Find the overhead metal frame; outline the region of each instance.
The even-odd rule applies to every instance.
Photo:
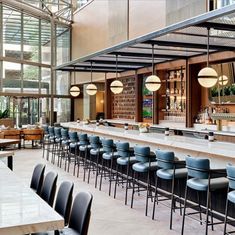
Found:
[[[90,72],[90,63],[92,62],[93,72],[103,72],[107,73],[115,71],[116,63],[116,55],[118,55],[118,72],[123,72],[131,70],[137,70],[144,67],[151,67],[152,49],[152,45],[155,45],[154,54],[155,65],[156,64],[174,60],[185,59],[201,55],[205,55],[207,51],[207,29],[210,28],[210,45],[209,52],[212,53],[223,51],[235,51],[235,4],[232,5],[206,13],[166,27],[134,39],[103,50],[58,66],[56,69],[59,70],[71,72],[75,70],[79,72]]]

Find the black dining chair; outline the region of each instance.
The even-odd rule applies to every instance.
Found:
[[[58,175],[57,173],[52,172],[48,172],[43,182],[42,187],[40,194],[39,194],[41,198],[45,201],[52,207],[54,202],[54,199],[56,190],[56,186]]]
[[[82,192],[78,193],[74,200],[70,217],[68,225],[69,226],[65,228],[60,232],[63,234],[76,235],[87,235],[89,226],[91,212],[91,208],[93,196],[88,192]]]
[[[72,202],[73,197],[72,197],[74,185],[73,183],[68,181],[65,181],[61,183],[61,184],[58,191],[55,203],[55,208],[54,206],[55,211],[59,213],[64,219],[65,221],[65,225],[67,225],[69,220],[70,213]]]
[[[45,168],[45,165],[41,164],[37,164],[34,169],[31,180],[30,187],[32,189],[38,194],[40,194],[43,181]]]

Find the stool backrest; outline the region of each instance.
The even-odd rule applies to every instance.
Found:
[[[113,152],[114,148],[114,144],[112,139],[103,139],[102,141],[103,151],[107,153],[109,153]]]
[[[81,192],[79,193],[78,193],[74,200],[73,204],[70,218],[68,227],[74,229],[77,233],[83,235],[87,235],[88,231],[89,224],[91,211],[91,206],[93,197],[90,193],[86,192]]]
[[[89,140],[87,134],[79,134],[79,139],[80,145],[84,146],[85,144],[85,146],[88,145],[89,145]]]
[[[227,177],[229,181],[229,187],[233,189],[235,189],[235,166],[234,166],[230,164],[228,164],[226,168],[227,173]]]
[[[65,182],[62,182],[59,188],[56,199],[55,206],[55,211],[59,213],[64,219],[65,221],[65,225],[67,225],[69,220],[70,213],[72,202],[72,197],[74,184],[73,183],[68,181],[63,181]]]
[[[54,127],[53,126],[49,126],[48,128],[49,134],[50,137],[54,137],[55,133],[54,132]]]
[[[129,147],[129,143],[127,142],[118,142],[116,143],[117,151],[118,155],[121,157],[129,157],[130,155]]]
[[[54,129],[55,137],[57,138],[61,138],[61,129],[63,128],[59,127],[55,127]]]
[[[100,139],[99,136],[90,136],[89,138],[91,147],[94,149],[97,149],[101,147]]]
[[[78,142],[79,141],[77,132],[69,132],[69,138],[71,141],[72,142]]]
[[[65,140],[69,139],[68,129],[62,128],[61,131],[61,136],[63,140]]]
[[[186,157],[186,166],[188,170],[188,176],[195,178],[203,179],[207,179],[209,176],[210,163],[209,159],[205,159],[192,157]]]
[[[134,148],[134,154],[136,158],[137,161],[143,162],[147,162],[149,161],[150,153],[150,147],[136,146]]]
[[[160,150],[156,150],[155,154],[156,154],[158,164],[158,168],[159,167],[163,169],[173,169],[174,167],[174,161],[175,157],[174,152],[164,151]]]
[[[48,125],[42,125],[42,129],[44,130],[44,135],[49,134],[49,132]]]

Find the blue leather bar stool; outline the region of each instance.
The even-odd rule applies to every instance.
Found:
[[[133,208],[133,206],[134,196],[135,192],[145,191],[147,192],[146,197],[146,203],[145,214],[147,217],[148,209],[148,199],[153,197],[152,196],[152,190],[150,176],[150,172],[156,171],[158,167],[155,154],[152,155],[150,152],[150,147],[136,146],[134,148],[134,157],[135,155],[136,159],[138,162],[133,164],[132,166],[133,172],[134,170],[133,179],[132,197],[131,200],[131,208]],[[136,175],[139,176],[139,174],[147,174],[147,186],[146,186],[142,183],[136,180]]]
[[[97,187],[97,182],[99,170],[99,161],[100,157],[103,153],[102,149],[102,145],[99,136],[90,136],[90,147],[91,145],[90,154],[90,159],[88,169],[88,184],[90,180],[90,175],[91,171],[96,172],[95,181],[95,187]]]
[[[171,204],[170,225],[170,229],[172,229],[172,223],[173,213],[175,209],[179,208],[181,213],[182,206],[181,205],[181,200],[179,200],[179,207],[176,207],[176,200],[177,198],[181,199],[182,195],[181,194],[181,190],[180,183],[182,180],[187,178],[187,168],[185,168],[185,161],[179,161],[175,156],[174,152],[156,150],[156,155],[159,169],[156,171],[155,186],[155,192],[153,210],[152,219],[154,219],[156,201],[157,203],[162,200],[168,200],[168,198],[160,199],[159,201],[158,197],[158,183],[159,179],[172,182],[171,183],[171,194],[170,192]],[[179,198],[175,193],[175,189],[177,185],[178,187]]]
[[[116,151],[115,153],[115,147],[114,143],[112,139],[102,139],[102,144],[103,150],[101,166],[101,173],[99,190],[101,190],[102,184],[102,179],[107,176],[109,180],[109,197],[111,194],[111,185],[113,180],[114,182],[113,164],[114,158],[115,160],[118,156]],[[105,163],[107,163],[107,167],[104,166]]]
[[[234,219],[227,219],[229,210],[229,205],[234,204],[235,204],[235,166],[228,164],[226,168],[227,173],[227,177],[229,181],[228,191],[226,203],[225,212],[224,229],[224,235],[227,234],[234,233],[235,231],[231,231],[227,233],[227,223],[230,222],[234,222]]]
[[[87,167],[88,165],[88,158],[89,150],[91,149],[88,136],[87,134],[79,134],[79,157],[78,162],[79,160],[78,167],[78,171],[77,175],[79,175],[79,169],[80,165],[83,165],[84,172],[83,177],[83,181],[85,181]]]
[[[116,145],[117,152],[118,156],[116,164],[116,176],[114,194],[114,198],[116,198],[116,191],[117,185],[120,181],[121,180],[122,185],[124,181],[123,179],[125,178],[126,183],[125,194],[125,206],[127,203],[127,197],[130,181],[130,166],[135,163],[137,162],[135,155],[134,157],[134,152],[132,147],[131,149],[128,142],[117,142]],[[119,167],[124,168],[122,167],[126,168],[126,175],[120,173],[119,171]],[[121,179],[119,179],[119,175],[121,175]]]
[[[55,161],[56,154],[57,155],[61,154],[60,153],[60,149],[62,138],[61,133],[61,129],[63,128],[59,127],[54,127],[54,131],[55,137],[53,147],[52,153],[52,157],[51,161],[54,165]]]
[[[67,165],[66,163],[67,163],[69,148],[70,141],[69,137],[69,133],[68,129],[62,128],[61,131],[61,142],[59,151],[58,155],[58,159],[57,166],[59,163],[59,159],[63,159],[65,160],[65,168],[64,168],[66,171],[66,167],[68,172],[69,172],[69,166],[67,169]],[[61,164],[60,165],[61,167]]]
[[[48,129],[49,136],[48,139],[44,140],[44,144],[43,153],[46,149],[47,153],[47,155],[46,159],[49,160],[49,154],[53,152],[53,148],[55,139],[54,127],[53,126],[49,126]],[[44,153],[43,154],[44,156]]]
[[[186,207],[188,195],[188,189],[191,189],[197,192],[205,192],[207,196],[206,197],[206,217],[205,221],[206,225],[205,232],[206,235],[208,234],[208,226],[212,226],[213,231],[213,225],[221,223],[222,222],[213,223],[213,216],[211,204],[211,193],[217,190],[222,190],[227,188],[228,184],[228,179],[225,177],[221,177],[213,178],[213,173],[223,173],[218,170],[214,170],[210,169],[210,163],[209,159],[205,159],[192,157],[186,157],[186,166],[188,170],[188,176],[186,184],[184,206],[183,217],[181,235],[183,235],[184,231],[184,227],[186,212]],[[199,202],[200,225],[202,223],[201,210],[200,201]],[[186,214],[190,216],[190,215],[195,214],[195,212]],[[209,213],[211,216],[211,222],[209,222]]]
[[[70,163],[73,162],[74,162],[73,176],[74,175],[75,175],[76,166],[79,164],[79,158],[78,160],[79,152],[79,142],[78,133],[74,131],[69,131],[69,141],[70,139],[69,147],[68,162],[68,168],[70,168]],[[79,170],[78,172],[77,170],[77,178],[78,176]]]

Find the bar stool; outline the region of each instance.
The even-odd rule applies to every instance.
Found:
[[[158,197],[158,179],[160,179],[171,182],[171,191],[170,195],[171,203],[170,226],[170,229],[172,229],[172,223],[173,213],[175,209],[179,208],[181,213],[182,206],[181,205],[181,200],[179,200],[180,205],[177,208],[175,204],[177,198],[181,199],[181,192],[180,181],[187,178],[187,168],[185,168],[185,161],[179,161],[175,156],[174,152],[156,150],[156,155],[159,169],[156,171],[155,186],[155,190],[154,203],[153,208],[152,219],[154,219],[156,201],[157,203],[160,201],[164,200],[168,200],[170,199],[166,198],[159,200]],[[176,196],[175,191],[175,187],[178,186],[178,189],[179,197]]]
[[[114,194],[114,198],[116,198],[116,192],[117,184],[120,182],[119,177],[119,167],[125,167],[126,169],[126,176],[123,175],[125,174],[121,174],[121,183],[123,184],[124,180],[123,182],[124,177],[126,181],[125,196],[125,206],[127,203],[127,197],[130,181],[130,166],[135,163],[137,162],[135,155],[134,157],[134,152],[132,147],[131,149],[128,142],[117,142],[116,144],[117,152],[118,156],[116,164],[116,176]]]
[[[227,177],[229,181],[228,191],[225,210],[224,228],[224,235],[227,234],[234,233],[235,231],[231,231],[227,233],[226,228],[227,230],[227,223],[230,222],[234,222],[235,220],[228,220],[227,218],[229,210],[229,205],[230,203],[235,204],[235,166],[229,164],[226,168],[227,173]]]
[[[97,182],[99,170],[99,161],[100,155],[102,155],[103,154],[101,141],[100,140],[99,136],[90,136],[90,147],[91,145],[90,154],[90,159],[88,169],[88,182],[89,184],[90,177],[90,173],[91,171],[96,172],[95,181],[95,189],[97,186]]]
[[[102,156],[101,169],[101,173],[99,191],[100,189],[101,191],[103,175],[105,177],[107,176],[109,180],[109,197],[111,194],[111,186],[113,179],[114,181],[113,175],[114,177],[113,170],[113,160],[117,158],[118,156],[117,152],[115,152],[115,147],[114,143],[112,139],[102,139],[103,152]],[[104,165],[106,163],[107,163],[107,167],[106,169]],[[106,170],[107,169],[109,170]]]
[[[184,206],[183,217],[181,235],[183,235],[184,231],[184,225],[186,213],[186,208],[188,193],[188,189],[191,189],[197,192],[206,192],[207,197],[206,200],[206,227],[205,234],[208,235],[208,226],[212,226],[213,231],[213,225],[221,223],[222,222],[213,223],[213,216],[211,204],[211,193],[217,190],[227,189],[228,183],[228,179],[224,177],[213,178],[213,173],[223,173],[216,170],[210,169],[210,163],[209,159],[205,159],[192,157],[186,157],[186,166],[188,170],[188,175],[186,185]],[[200,218],[200,224],[202,224],[201,207],[200,199],[198,202],[199,212]],[[188,215],[197,214],[194,212],[186,214]],[[209,221],[209,213],[211,216],[211,224]]]
[[[43,149],[43,156],[44,154],[45,149],[47,151],[47,155],[46,159],[49,160],[49,154],[53,152],[53,147],[55,139],[54,127],[53,126],[49,126],[48,128],[48,132],[49,134],[48,139],[44,140]]]
[[[55,161],[56,154],[57,155],[61,154],[60,153],[61,141],[62,141],[61,130],[63,128],[59,127],[54,127],[54,132],[55,136],[54,141],[52,153],[52,157],[51,161],[54,165]]]
[[[145,214],[147,217],[148,209],[148,198],[152,198],[152,192],[150,176],[150,172],[156,171],[158,167],[155,154],[153,156],[150,152],[150,147],[136,146],[134,148],[134,154],[138,162],[133,164],[132,166],[133,172],[134,170],[133,177],[132,197],[131,200],[131,208],[133,208],[133,206],[134,196],[135,192],[145,191],[147,192],[146,199],[146,203]],[[147,172],[147,186],[146,186],[138,181],[137,183],[136,179],[136,174],[138,178],[140,173],[141,174],[146,174]],[[139,189],[141,185],[142,189]]]
[[[80,165],[83,165],[84,172],[83,177],[83,181],[85,181],[86,174],[86,170],[88,165],[88,157],[89,151],[91,148],[89,141],[88,135],[86,134],[80,134],[78,135],[79,139],[79,155],[77,164],[78,166],[77,175],[79,175],[79,169]]]
[[[80,145],[78,136],[77,132],[73,131],[75,132],[69,132],[69,141],[70,139],[69,147],[69,151],[67,160],[68,162],[68,168],[70,168],[70,163],[73,162],[74,162],[74,163],[73,175],[75,175],[76,164],[77,166],[79,162],[78,155],[79,157],[79,145]],[[77,173],[77,178],[78,176],[79,170]]]
[[[66,161],[68,158],[69,146],[70,142],[69,133],[68,129],[62,128],[61,131],[61,142],[59,151],[58,155],[58,159],[57,166],[59,162],[59,158],[61,159],[60,163],[61,162],[63,158],[65,161],[65,169],[64,167],[65,171],[67,167],[67,161]],[[69,166],[67,170],[69,173]],[[61,168],[61,163],[60,166]]]

